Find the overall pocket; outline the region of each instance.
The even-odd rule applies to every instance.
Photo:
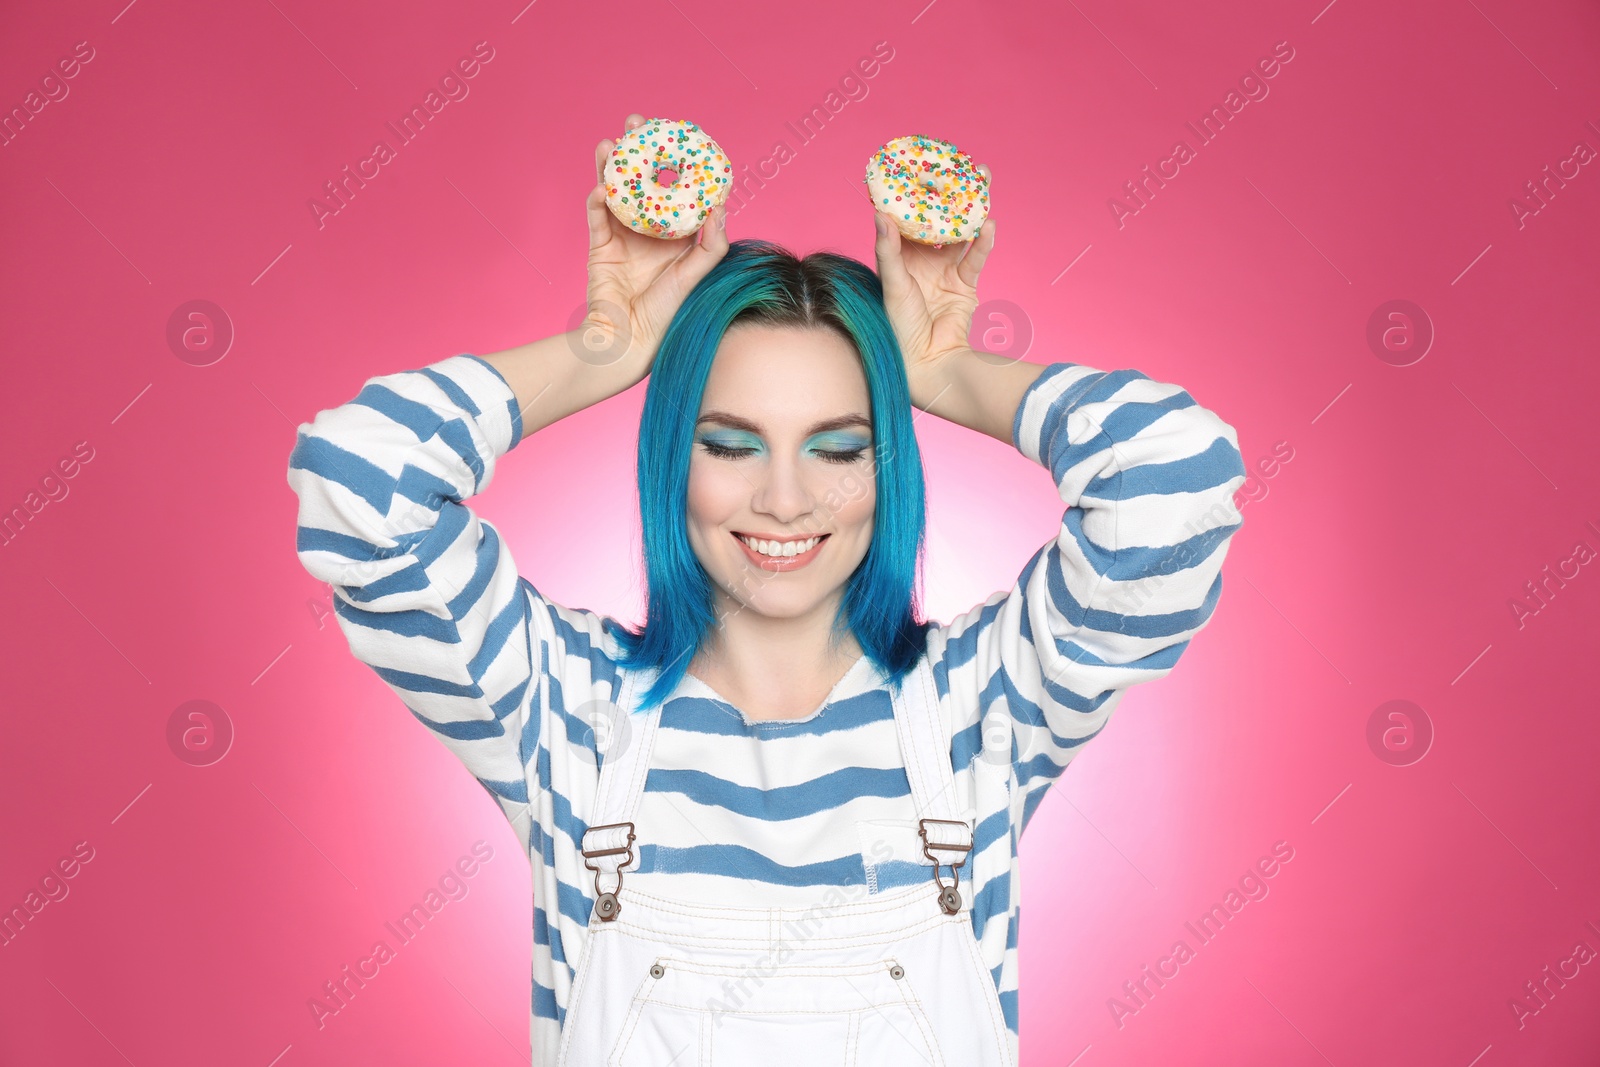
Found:
[[[945,1066],[930,1022],[896,959],[840,965],[781,966],[758,960],[745,965],[719,965],[673,957],[658,957],[636,992],[626,1020],[608,1059],[608,1067],[679,1067],[752,1064],[767,1067]]]

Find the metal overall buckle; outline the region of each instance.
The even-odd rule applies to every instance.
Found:
[[[930,819],[920,819],[919,824],[919,833],[924,843],[924,854],[934,865],[934,879],[940,890],[938,898],[940,906],[946,914],[956,914],[962,906],[962,899],[959,890],[959,869],[966,862],[967,854],[973,849],[973,844],[960,845],[936,843],[929,840],[927,827],[930,822],[962,827],[970,834],[970,828],[966,822],[954,820]],[[942,861],[932,853],[934,849],[961,853],[960,860]],[[941,863],[947,864],[951,868],[952,880],[948,886],[943,882],[940,870]]]
[[[620,890],[623,876],[622,869],[633,862],[634,823],[629,822],[589,827],[585,833],[627,827],[627,843],[623,846],[605,849],[587,850],[580,849],[580,853],[585,859],[584,867],[595,872],[595,889],[597,896],[594,910],[601,920],[608,922],[614,920],[620,910],[617,894]],[[590,858],[626,854],[626,858],[620,861],[615,872],[617,880],[616,888],[611,891],[601,891],[601,868],[589,862]]]

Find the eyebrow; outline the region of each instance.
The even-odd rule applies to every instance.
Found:
[[[872,426],[871,420],[857,412],[821,421],[811,426],[806,433],[808,437],[819,433],[846,428],[859,427],[871,432]],[[712,410],[704,413],[697,421],[696,425],[707,422],[713,422],[732,428],[746,431],[761,436],[763,431],[759,424],[748,419],[722,411]]]

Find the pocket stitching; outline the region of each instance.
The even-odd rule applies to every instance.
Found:
[[[678,1003],[670,996],[655,996],[660,990],[660,980],[646,977],[637,988],[614,1049],[607,1056],[608,1067],[619,1067],[637,1034],[645,1007],[651,1004],[695,1012],[698,1016],[699,1059],[702,1067],[712,1067],[715,1044],[709,1023],[712,1014],[700,1007]],[[933,1067],[947,1067],[928,1013],[912,982],[902,978],[892,984],[899,998],[885,1003],[904,1005],[923,1041]],[[849,1067],[857,1062],[860,1054],[863,1011],[790,1009],[770,1011],[738,1011],[733,1014],[755,1017],[772,1014],[844,1017],[846,1026],[845,1065]],[[882,962],[845,966],[802,966],[795,968],[781,968],[796,977],[815,978],[850,978],[872,973],[899,961],[894,957],[886,957]],[[662,955],[654,961],[669,968],[709,976],[743,972],[737,967],[700,964]]]
[[[984,966],[975,936],[970,936],[967,930],[963,930],[961,939],[979,974],[984,992],[984,999],[990,1021],[992,1036],[999,1041],[1003,1062],[1008,1064],[1012,1063],[1009,1040],[1009,1031],[1000,1012],[998,991],[988,969]]]
[[[585,966],[591,953],[595,934],[599,932],[588,929],[574,969],[575,979],[568,1000],[568,1011],[563,1015],[562,1037],[557,1056],[557,1067],[564,1067],[569,1062],[568,1058],[575,1028],[565,1024],[571,1015],[581,1007],[582,995],[589,983],[589,969]]]
[[[909,977],[903,977],[894,983],[902,988],[902,997],[924,1040],[927,1050],[932,1056],[932,1067],[945,1067],[945,1061],[926,1009]],[[891,959],[898,965],[898,959]]]
[[[654,991],[651,983],[655,983],[657,979],[647,976],[636,989],[627,1018],[623,1022],[622,1031],[615,1046],[607,1058],[608,1067],[618,1067],[637,1030],[644,1006],[652,1001],[649,992]]]
[[[856,948],[896,944],[926,932],[949,920],[948,916],[936,915],[916,920],[906,926],[869,937],[853,935],[819,936],[807,938],[807,947],[795,948],[796,952],[832,951],[840,947]],[[647,931],[651,940],[676,946],[712,947],[742,949],[748,947],[754,939],[746,937],[726,937],[722,938],[686,933],[662,933],[658,931]],[[618,929],[631,933],[644,933],[646,929],[619,925]]]

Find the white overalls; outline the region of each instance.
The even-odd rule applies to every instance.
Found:
[[[919,823],[883,832],[915,840],[930,876],[925,883],[870,895],[863,886],[841,887],[815,906],[803,909],[727,907],[650,896],[622,878],[637,866],[637,841],[650,841],[650,826],[632,823],[646,775],[661,709],[634,715],[631,696],[652,672],[627,672],[617,702],[630,719],[627,743],[603,760],[593,820],[581,843],[585,865],[595,871],[596,895],[564,1023],[557,1067],[763,1067],[860,1065],[956,1067],[1011,1067],[1013,1060],[994,982],[981,960],[970,920],[973,893],[957,881],[972,844],[971,805],[957,805],[947,737],[927,656],[906,677],[892,708]]]

